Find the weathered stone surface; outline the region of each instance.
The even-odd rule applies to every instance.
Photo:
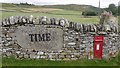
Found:
[[[12,16],[9,18],[10,22],[11,25],[15,24],[15,18]]]
[[[33,19],[33,24],[38,24],[36,25],[40,24],[39,20],[40,22],[40,17],[39,16]]]
[[[18,58],[23,58],[23,54],[18,54]]]
[[[64,19],[60,19],[59,22],[60,26],[64,27],[66,22],[65,21]]]
[[[40,56],[40,58],[45,59],[47,57],[45,56]]]
[[[41,51],[52,50],[60,50],[62,48],[63,42],[63,36],[62,38],[63,31],[61,29],[57,28],[46,28],[43,26],[38,25],[38,26],[33,27],[35,26],[30,27],[32,26],[19,26],[15,33],[16,38],[15,38],[20,46],[24,48],[30,49],[43,50]],[[40,39],[39,35],[37,37],[34,35],[38,34],[46,34],[49,33],[50,35],[49,39],[43,37],[43,35],[42,36],[42,40],[40,40],[41,38]],[[31,37],[30,34],[32,35],[33,33],[34,36]]]
[[[9,56],[13,53],[10,52],[6,52],[6,56]]]
[[[24,58],[29,58],[29,55],[28,54],[24,54]]]
[[[36,57],[36,53],[32,52],[31,51],[30,57],[31,59],[35,59]]]

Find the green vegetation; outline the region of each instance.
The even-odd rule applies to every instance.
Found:
[[[27,2],[25,3],[20,3],[20,5],[23,5],[34,6],[34,4],[28,4]],[[18,3],[17,5],[19,5]]]
[[[119,55],[117,56],[118,57],[112,58],[108,61],[109,60],[92,60],[84,59],[78,60],[66,61],[60,60],[62,61],[53,61],[41,59],[15,59],[14,56],[8,57],[3,57],[2,60],[2,65],[5,66],[119,66],[120,64],[120,52]]]
[[[118,23],[120,26],[120,16],[118,16]]]
[[[73,4],[70,4],[66,5],[46,5],[41,7],[46,7],[44,8],[48,7],[46,8],[52,8],[63,9],[68,10],[81,11],[91,10],[92,11],[98,11],[99,9],[99,8],[89,5],[81,5]]]
[[[0,9],[2,13],[0,16],[2,16],[2,18],[0,18],[1,19],[7,18],[7,17],[20,15],[25,16],[33,15],[34,16],[43,16],[52,17],[59,18],[63,18],[67,19],[71,21],[83,23],[98,23],[99,21],[98,17],[97,16],[95,17],[96,16],[92,17],[84,18],[84,16],[82,16],[82,12],[81,11],[69,10],[62,9],[52,8],[44,8],[41,6],[30,6],[32,7],[28,6],[23,6],[19,5],[19,6],[15,4],[7,4],[9,5],[5,4],[1,4],[3,5],[2,8],[3,9]]]
[[[2,56],[0,56],[0,67],[2,67]]]
[[[109,7],[108,8],[104,8],[106,9],[104,10],[111,11],[113,15],[117,15],[116,16],[120,14],[119,10],[120,12],[119,8],[120,6],[116,6],[115,4],[109,4]]]
[[[23,3],[19,4],[9,3],[0,3],[0,7],[4,8],[7,7],[38,7],[36,6],[35,6],[31,4],[26,5]],[[40,7],[40,6],[39,5],[39,7]]]
[[[110,61],[100,60],[92,60],[84,59],[78,60],[72,61],[74,60],[70,61],[53,61],[41,59],[35,59],[33,60],[29,59],[25,59],[19,60],[21,59],[16,59],[13,57],[11,57],[7,58],[9,57],[4,57],[2,62],[3,64],[1,65],[6,66],[116,66],[120,65],[120,63],[117,57],[115,58],[111,58],[111,60]]]
[[[118,14],[120,17],[120,4],[118,7]]]
[[[91,11],[86,11],[82,13],[82,15],[87,16],[97,16],[98,15],[97,12]]]

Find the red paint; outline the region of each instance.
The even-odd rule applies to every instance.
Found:
[[[102,36],[94,36],[94,58],[97,59],[101,59],[102,57],[102,49],[104,37]]]

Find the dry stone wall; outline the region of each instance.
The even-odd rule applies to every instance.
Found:
[[[93,50],[94,40],[94,36],[97,35],[103,35],[104,37],[104,42],[103,46],[102,57],[103,59],[107,59],[111,57],[116,57],[119,51],[120,51],[120,47],[119,36],[116,30],[112,30],[108,31],[106,29],[104,30],[100,30],[105,27],[102,27],[101,24],[83,24],[77,23],[63,19],[52,18],[42,17],[36,17],[36,18],[31,15],[32,16],[12,16],[9,18],[3,19],[0,26],[0,35],[1,44],[0,46],[3,57],[8,57],[12,55],[13,55],[17,58],[23,59],[24,58],[35,59],[39,59],[58,60],[75,60],[85,58],[91,59],[95,58],[93,56],[94,51]]]

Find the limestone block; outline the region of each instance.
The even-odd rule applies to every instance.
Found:
[[[12,44],[13,43],[9,42],[3,45],[8,46]]]
[[[61,54],[59,56],[60,59],[63,59],[65,56]]]
[[[7,26],[10,26],[10,22],[8,17],[7,19],[5,19]]]
[[[40,58],[45,59],[47,57],[45,56],[40,56]]]
[[[51,54],[48,54],[48,58],[53,58]]]
[[[69,58],[63,58],[65,59],[61,59],[67,61],[71,59]]]
[[[68,20],[66,19],[65,18],[66,23],[65,21],[65,27],[69,27],[69,25],[70,25]]]
[[[58,50],[58,54],[59,53],[63,52],[63,50]]]
[[[72,60],[77,60],[79,58],[69,58]]]
[[[75,55],[71,55],[71,58],[75,57]]]
[[[40,57],[41,56],[36,56],[36,59],[39,59]]]
[[[23,24],[27,23],[27,17],[23,17],[21,18],[23,23]]]
[[[74,46],[76,43],[75,42],[72,42],[68,43],[68,45]]]
[[[64,41],[68,41],[69,40],[67,36],[64,36]]]
[[[80,29],[80,24],[78,23],[75,24],[75,29],[79,31]]]
[[[22,20],[22,16],[19,16],[18,19],[18,23],[16,24],[23,24]]]
[[[65,25],[65,20],[64,19],[60,19],[59,22],[60,26],[64,27]]]
[[[29,58],[29,55],[28,54],[24,54],[24,58]]]
[[[8,58],[11,54],[11,52],[6,52],[6,56],[8,56]]]
[[[40,24],[44,24],[42,25],[47,24],[47,18],[48,17],[44,16],[42,18],[41,16]]]
[[[35,59],[36,57],[36,53],[31,53],[30,56],[30,58]]]
[[[18,54],[18,58],[23,58],[24,57],[23,54]]]
[[[6,26],[7,25],[5,20],[2,21],[2,26]]]
[[[30,15],[28,19],[29,19],[29,24],[33,24],[33,15]]]
[[[12,39],[12,37],[7,37],[6,40],[11,41]]]
[[[43,55],[44,53],[45,52],[40,51],[36,54],[39,55]]]
[[[18,22],[19,19],[19,16],[15,16],[14,19],[15,24],[18,24],[19,20]]]
[[[56,19],[54,18],[50,18],[50,23],[47,23],[53,25],[57,24],[56,21]]]
[[[16,51],[16,54],[20,54],[22,52],[20,51]]]
[[[15,21],[14,16],[12,16],[9,18],[10,22],[11,25],[15,24]]]
[[[108,24],[104,25],[105,31],[111,31],[111,29],[110,25],[106,25]]]
[[[68,54],[64,56],[67,58],[71,58],[72,57]]]
[[[61,50],[63,43],[63,30],[62,30],[58,28],[45,28],[45,26],[41,25],[38,25],[34,26],[18,26],[18,28],[15,32],[15,37],[16,35],[15,40],[17,40],[18,43],[22,48],[33,49],[44,51],[47,51],[45,50],[49,51],[53,50],[54,51]],[[49,38],[45,38],[48,37],[49,34]],[[44,34],[44,38],[43,36]],[[40,36],[42,37],[39,37]]]
[[[36,16],[33,20],[33,24],[39,24],[40,19],[39,15],[37,18]]]

